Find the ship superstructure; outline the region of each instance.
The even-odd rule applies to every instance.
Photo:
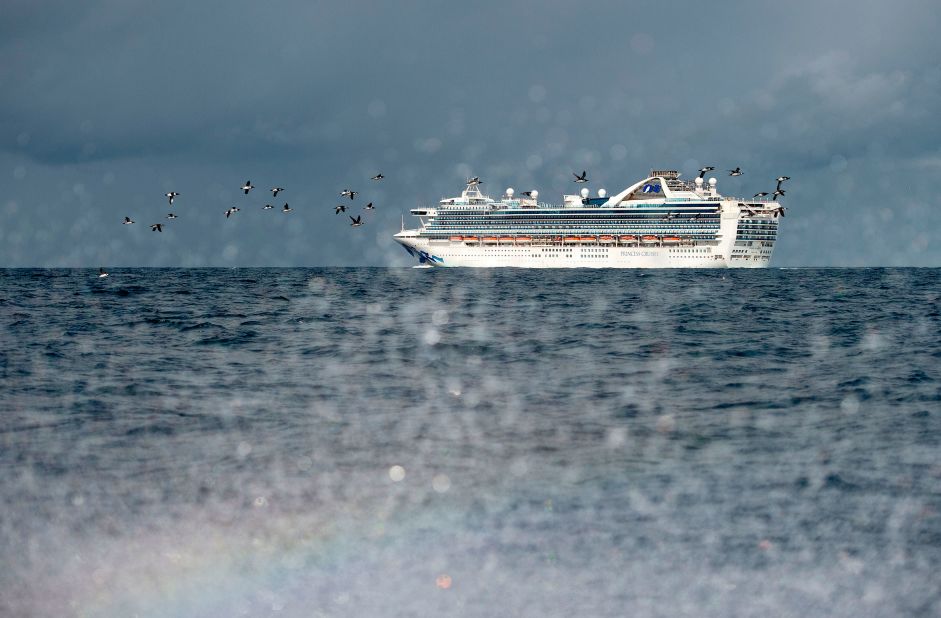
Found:
[[[648,177],[609,197],[603,189],[593,198],[586,188],[578,195],[565,195],[561,206],[539,202],[536,190],[518,197],[511,188],[497,201],[482,193],[477,179],[472,179],[459,197],[442,199],[437,206],[410,210],[420,220],[420,228],[402,230],[393,237],[422,264],[443,267],[512,267],[535,268],[594,267],[631,268],[686,268],[765,267],[769,264],[784,208],[776,200],[731,198],[719,195],[716,178],[683,181],[676,170],[653,170]]]

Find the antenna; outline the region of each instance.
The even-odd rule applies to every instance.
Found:
[[[401,226],[400,231],[404,231],[404,215],[405,214],[401,215]]]

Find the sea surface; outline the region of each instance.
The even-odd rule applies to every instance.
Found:
[[[941,616],[941,269],[779,269],[732,271],[337,269],[114,269],[102,280],[95,270],[0,270],[0,616],[285,616],[800,616]]]

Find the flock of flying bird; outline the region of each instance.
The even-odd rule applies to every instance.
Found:
[[[782,183],[790,179],[790,176],[780,176],[776,178],[777,184],[775,191],[773,193],[765,192],[756,193],[752,199],[759,199],[772,195],[772,201],[777,201],[778,196],[784,196],[786,192],[782,187]],[[574,183],[588,183],[587,172],[583,170],[581,176],[573,171]],[[716,169],[714,166],[707,166],[699,169],[699,179],[703,179],[705,174]],[[775,217],[779,216],[784,217],[786,209],[784,206],[779,205],[772,211]],[[736,177],[745,174],[739,166],[734,169],[728,170],[729,176]],[[476,177],[469,180],[467,184],[480,184],[480,179]],[[749,216],[753,216],[756,214],[754,210],[746,209],[743,211]],[[664,220],[669,220],[676,217],[672,213],[668,213]],[[532,192],[524,192],[521,194],[530,197]],[[698,214],[695,218],[699,218]]]
[[[770,195],[773,195],[773,201],[776,201],[778,196],[784,196],[786,192],[782,188],[782,183],[790,179],[790,176],[780,176],[776,178],[777,184],[776,190]],[[699,172],[699,178],[702,179],[707,172],[715,170],[715,167],[708,166],[700,169]],[[739,166],[734,169],[729,171],[729,176],[740,176],[744,174]],[[754,195],[753,199],[763,198],[770,194],[767,192],[759,192]],[[783,208],[782,210],[782,217],[783,215]]]
[[[771,200],[776,201],[779,196],[785,196],[785,191],[782,187],[782,183],[790,179],[790,176],[778,176],[777,185]],[[587,172],[583,170],[581,174],[573,173],[575,183],[581,184],[589,182]],[[347,197],[352,201],[360,192],[349,189],[345,189],[340,193],[340,197]],[[352,227],[358,227],[365,224],[360,214],[355,217],[349,215]],[[182,194],[175,191],[170,191],[164,194],[168,199],[168,203],[172,207],[175,199]],[[246,196],[255,187],[249,179],[240,188]],[[234,205],[224,212],[227,219],[242,209]],[[703,179],[705,174],[717,168],[707,165],[699,170],[699,178]],[[478,175],[467,180],[467,185],[472,186],[483,184]],[[160,223],[149,224],[152,231],[162,233],[164,224]],[[286,189],[273,186],[270,190],[274,199]],[[728,170],[730,176],[740,176],[744,174],[739,166],[732,170]],[[347,211],[347,205],[340,204],[335,207],[335,215]],[[775,216],[785,216],[785,209],[782,205],[775,208]],[[382,181],[385,177],[381,172],[370,178],[374,181]],[[754,195],[753,199],[768,197],[769,192],[759,192]],[[287,201],[283,206],[281,211],[286,214],[292,211]],[[364,207],[365,212],[375,210],[373,203],[369,202]],[[125,215],[123,224],[128,225],[136,223],[129,217]],[[107,277],[108,273],[101,267],[98,274],[99,278]],[[178,217],[171,211],[165,217],[170,220]],[[520,194],[532,198],[532,191],[525,191]],[[265,204],[262,209],[267,210],[273,209],[272,204]],[[745,213],[752,217],[756,212],[746,209]],[[673,213],[667,213],[665,220],[674,218]]]
[[[786,192],[782,187],[782,183],[790,179],[790,176],[780,176],[776,178],[777,185],[775,190],[772,194],[772,201],[777,201],[778,196],[784,196]],[[784,206],[779,205],[772,211],[775,217],[779,216],[784,217],[786,209]],[[699,178],[703,178],[707,172],[715,170],[715,167],[708,166],[699,169]],[[744,174],[739,166],[732,170],[728,170],[730,176],[740,176]],[[760,199],[768,196],[770,192],[759,192],[754,195],[752,199]],[[753,216],[757,213],[750,209],[744,209],[746,216]]]
[[[169,191],[163,195],[168,199],[168,203],[172,207],[176,198],[182,194],[175,191]],[[248,179],[240,188],[246,196],[256,187]],[[347,197],[352,201],[360,192],[346,189],[340,193],[340,197]],[[355,217],[350,216],[351,226],[358,227],[365,224],[360,214]],[[241,210],[238,206],[234,206],[227,209],[224,213],[227,219]],[[164,224],[160,223],[150,224],[151,231],[162,233]],[[285,191],[284,187],[272,187],[270,191],[274,199],[280,193]],[[344,203],[335,207],[336,214],[347,211],[347,207]],[[281,212],[288,213],[293,210],[286,201],[282,207]],[[381,172],[370,178],[374,181],[382,181],[385,177]],[[130,217],[124,216],[123,225],[130,225],[136,223]],[[370,202],[363,207],[365,211],[375,210],[374,203]],[[100,267],[98,278],[104,278],[109,275],[104,269]],[[176,214],[170,212],[165,217],[170,220],[178,218]],[[271,204],[265,204],[261,210],[270,210],[274,208]]]
[[[789,180],[790,176],[780,176],[776,179],[777,183],[776,189],[773,193],[763,192],[756,193],[752,199],[762,198],[772,194],[775,202],[778,196],[784,196],[786,192],[781,188],[783,182]],[[583,171],[580,175],[573,172],[574,180],[575,183],[588,183],[587,171]],[[707,166],[699,169],[699,178],[703,179],[705,174],[716,169],[714,166]],[[739,166],[734,169],[728,171],[730,176],[734,177],[744,175],[744,173]],[[479,184],[479,178],[469,180],[469,184]],[[523,195],[528,195],[532,192],[527,192]]]
[[[240,188],[246,196],[256,187],[248,179]],[[175,199],[182,194],[175,191],[171,191],[164,194],[172,208]],[[351,201],[360,193],[346,188],[339,196],[348,197]],[[350,216],[351,226],[357,227],[365,224],[361,215],[355,217]],[[238,206],[234,206],[227,209],[224,213],[227,219],[241,210]],[[160,223],[149,224],[152,231],[162,233],[164,224]],[[280,193],[286,190],[282,187],[272,187],[270,191],[274,199]],[[344,203],[335,207],[336,214],[347,211],[347,207]],[[286,201],[282,207],[281,212],[288,213],[293,210]],[[381,172],[370,178],[375,181],[380,181],[386,177]],[[136,223],[129,217],[125,215],[123,224],[128,225]],[[367,211],[375,210],[373,203],[369,202],[363,209]],[[176,214],[170,212],[165,217],[170,220],[177,218]],[[261,209],[266,210],[274,209],[272,204],[265,204]]]

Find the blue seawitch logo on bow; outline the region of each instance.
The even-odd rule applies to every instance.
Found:
[[[420,259],[420,263],[429,262],[443,263],[444,259],[440,257],[432,255],[424,251],[419,250],[418,253]]]
[[[642,191],[644,193],[661,193],[661,185],[658,183],[648,183],[643,186]]]

